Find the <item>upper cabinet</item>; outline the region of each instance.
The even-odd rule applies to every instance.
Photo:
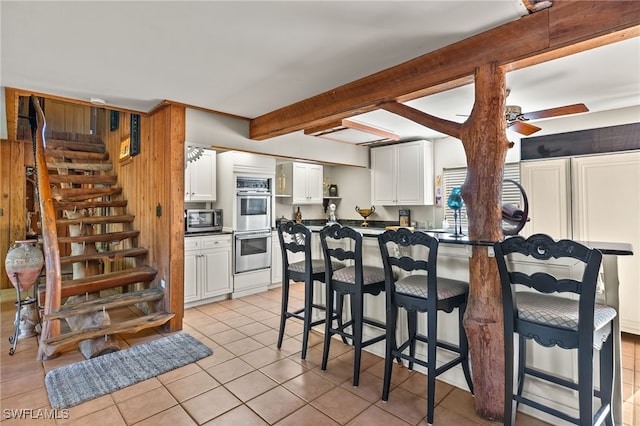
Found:
[[[207,149],[204,149],[202,154],[198,159],[188,163],[185,172],[185,201],[216,201],[216,151]]]
[[[277,191],[277,195],[291,195],[291,200],[293,204],[322,204],[323,198],[323,166],[318,164],[292,162],[280,164],[277,174],[277,179],[281,175],[280,171],[284,174],[284,191]]]
[[[433,145],[431,141],[420,140],[375,148],[371,148],[371,171],[372,205],[433,205],[434,199],[433,150]]]

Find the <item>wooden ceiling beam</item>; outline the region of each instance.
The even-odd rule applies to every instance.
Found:
[[[317,127],[362,113],[377,109],[385,102],[403,102],[471,83],[476,68],[482,64],[495,63],[506,66],[511,70],[531,65],[593,48],[638,35],[640,27],[640,9],[637,1],[583,1],[555,0],[552,7],[529,15],[390,68],[252,119],[250,125],[250,137],[258,141],[312,127]]]

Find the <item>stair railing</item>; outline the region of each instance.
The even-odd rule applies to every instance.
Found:
[[[61,272],[60,255],[57,235],[55,207],[51,192],[49,175],[45,155],[46,140],[45,136],[46,124],[44,113],[36,96],[32,94],[30,98],[29,119],[31,128],[37,187],[41,219],[42,240],[45,262],[46,279],[44,313],[46,315],[58,311],[61,305]],[[60,319],[43,321],[42,330],[40,338],[41,342],[60,335]],[[45,357],[41,347],[38,352],[38,359]]]

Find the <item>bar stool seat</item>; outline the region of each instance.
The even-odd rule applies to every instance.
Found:
[[[461,363],[470,392],[473,393],[473,385],[470,371],[467,340],[463,322],[469,287],[467,282],[438,277],[436,267],[439,240],[423,232],[404,229],[386,231],[378,237],[385,273],[386,315],[387,330],[382,400],[386,402],[389,398],[393,363],[394,358],[408,360],[410,370],[415,363],[427,369],[427,424],[433,424],[434,414],[436,377]],[[439,340],[437,336],[437,327],[438,311],[450,313],[458,307],[458,328],[459,338],[458,345]],[[397,344],[396,327],[399,307],[407,311],[408,335],[401,344]],[[438,367],[436,359],[437,348],[442,348],[454,354],[452,359]],[[427,334],[418,334],[417,323],[418,312],[427,313]],[[416,356],[416,343],[419,341],[427,344],[427,358],[423,359]],[[398,279],[393,268],[397,268],[411,274]],[[409,254],[405,252],[408,247],[413,251]]]
[[[325,311],[325,306],[313,303],[313,281],[325,282],[325,263],[323,259],[313,259],[311,248],[311,231],[304,225],[290,221],[279,225],[278,233],[282,255],[282,265],[283,269],[282,282],[281,318],[278,336],[277,347],[281,348],[283,342],[286,322],[290,318],[295,318],[303,321],[303,337],[301,359],[306,359],[309,333],[312,327],[326,322],[324,317],[312,321],[313,309]],[[290,281],[305,283],[304,295],[304,306],[290,312],[288,305],[289,299]],[[303,254],[305,259],[289,263],[289,252],[294,256],[298,254]],[[335,270],[339,270],[346,265],[338,262],[333,262],[331,267]],[[334,315],[341,317],[336,319],[341,322],[342,311],[338,310]]]
[[[613,353],[612,321],[617,314],[615,308],[595,303],[596,290],[602,255],[599,251],[570,240],[555,241],[547,235],[535,234],[528,238],[514,237],[495,243],[494,249],[502,286],[503,298],[505,354],[505,425],[514,425],[518,404],[524,404],[577,425],[607,424],[613,425],[612,401],[614,364]],[[578,373],[577,382],[526,364],[526,339],[531,339],[545,347],[557,346],[562,349],[577,350],[578,360]],[[534,377],[578,392],[578,418],[559,410],[540,400],[534,400],[522,395],[526,377]],[[594,389],[594,371],[593,359],[594,349],[600,350],[599,372],[600,389]],[[573,273],[563,274],[556,264],[558,259],[571,261]],[[594,412],[593,401],[594,395],[600,399],[600,407]],[[515,291],[519,287],[526,287],[528,291]],[[544,267],[553,260],[550,268]],[[514,333],[518,337],[514,343]],[[540,268],[531,265],[541,264]],[[575,279],[574,274],[582,275]]]
[[[364,316],[364,294],[379,295],[384,289],[384,269],[375,266],[363,265],[362,256],[362,234],[350,227],[343,227],[337,224],[321,229],[320,236],[325,260],[326,278],[326,300],[327,310],[322,364],[321,369],[326,371],[331,340],[333,335],[338,335],[345,339],[351,339],[354,347],[354,361],[353,386],[358,386],[359,380],[362,349],[368,346],[385,339],[385,324]],[[333,297],[335,292],[340,297],[348,296],[351,303],[351,319],[334,327],[333,322],[338,316],[334,309]],[[363,340],[363,327],[365,323],[383,332],[367,340]],[[354,263],[339,270],[333,269],[333,263],[349,261]],[[341,299],[336,304],[336,308],[340,310],[343,303]]]

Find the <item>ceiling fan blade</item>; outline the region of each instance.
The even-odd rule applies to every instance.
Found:
[[[525,122],[521,121],[508,122],[507,127],[510,129],[526,136],[528,136],[536,132],[541,130],[541,128]]]
[[[560,116],[586,112],[590,110],[583,104],[574,104],[560,107],[553,108],[531,112],[524,113],[520,116],[525,120],[530,120]]]

